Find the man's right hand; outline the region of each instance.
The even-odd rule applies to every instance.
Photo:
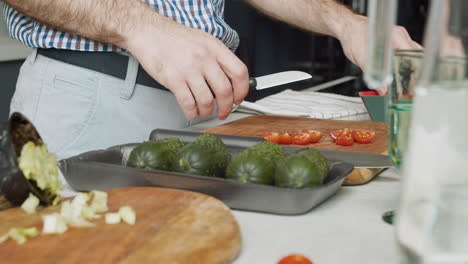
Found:
[[[240,104],[248,93],[249,87],[249,77],[247,68],[220,40],[200,30],[187,27],[164,17],[158,16],[154,25],[148,24],[138,26],[127,35],[123,46],[139,61],[142,66],[154,79],[167,88],[172,91],[188,119],[192,120],[199,116],[210,116],[213,112],[215,99],[217,106],[217,114],[219,119],[224,119],[231,113],[233,104]]]

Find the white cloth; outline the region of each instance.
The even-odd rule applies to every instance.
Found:
[[[303,116],[312,118],[327,119],[336,119],[353,116],[367,116],[367,111],[362,101],[359,97],[352,97],[335,94],[315,92],[311,91],[300,91],[286,90],[259,100],[254,103],[245,101],[240,104],[236,111],[250,113],[295,116]]]

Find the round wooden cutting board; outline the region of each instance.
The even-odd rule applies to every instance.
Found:
[[[7,263],[124,263],[201,264],[231,263],[239,253],[241,246],[241,238],[239,226],[228,207],[215,198],[202,194],[187,191],[159,188],[148,188],[129,188],[113,189],[108,191],[108,200],[109,212],[114,212],[124,205],[130,205],[136,212],[137,220],[134,226],[123,223],[111,225],[104,223],[103,217],[93,221],[97,227],[85,228],[72,227],[62,235],[42,235],[28,240],[25,244],[21,245],[10,239],[0,245],[0,263]],[[37,227],[40,232],[42,228],[41,215],[59,211],[61,207],[42,209],[38,214],[30,216],[19,208],[0,211],[0,236],[6,233],[11,227]]]

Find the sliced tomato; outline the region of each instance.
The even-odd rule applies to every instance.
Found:
[[[323,136],[323,135],[320,131],[312,130],[308,130],[304,129],[301,131],[310,134],[311,137],[309,143],[317,143]]]
[[[267,141],[274,143],[279,143],[280,141],[280,134],[277,132],[263,132],[262,135],[263,138]]]
[[[329,133],[331,138],[335,141],[336,141],[336,140],[343,131],[344,130],[334,130],[336,131],[332,131]]]
[[[375,136],[375,132],[366,130],[355,130],[352,132],[355,141],[362,144],[366,144],[370,143],[374,140]]]
[[[279,143],[282,144],[287,145],[292,144],[292,136],[287,132],[285,132],[280,134],[280,138]]]
[[[292,143],[298,145],[305,145],[310,143],[311,141],[311,136],[309,133],[301,132],[297,132],[292,138]]]
[[[293,254],[282,258],[278,263],[279,264],[313,264],[313,262],[306,257],[302,255],[298,254]]]
[[[342,130],[341,133],[337,134],[337,138],[335,140],[336,144],[339,145],[345,146],[349,146],[353,145],[354,141],[354,137],[352,132],[350,129],[346,128]]]

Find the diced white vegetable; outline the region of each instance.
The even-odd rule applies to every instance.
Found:
[[[52,202],[52,206],[54,206],[58,205],[61,201],[62,199],[61,195],[57,194],[53,201]]]
[[[11,230],[10,228],[9,234],[8,232],[9,237],[16,241],[19,244],[23,244],[27,241],[27,237],[25,235],[21,234],[17,228],[12,228]]]
[[[21,206],[22,209],[28,214],[34,214],[40,202],[38,198],[31,193],[29,193],[29,197],[25,200]]]
[[[0,244],[6,241],[9,237],[9,236],[10,235],[6,234],[2,236],[0,236]]]
[[[108,195],[106,192],[98,191],[92,191],[91,194],[93,195],[93,199],[90,206],[94,211],[95,212],[100,213],[107,212],[108,210],[107,203],[107,199]]]
[[[80,201],[82,201],[81,199],[75,203],[68,201],[63,202],[62,205],[60,214],[69,226],[78,227],[92,227],[96,225],[86,220],[83,216],[82,210],[88,205],[82,205]]]
[[[121,220],[120,215],[119,213],[107,213],[105,216],[105,220],[106,224],[115,224],[120,223]]]
[[[135,212],[131,207],[127,205],[128,206],[122,206],[119,210],[119,214],[123,221],[127,223],[127,224],[134,225],[136,220],[136,216]]]
[[[45,144],[37,146],[29,140],[22,148],[18,162],[21,170],[26,179],[34,180],[39,188],[42,190],[47,190],[54,194],[62,188],[58,175],[58,170],[57,159],[55,154],[48,152]]]
[[[82,210],[81,213],[82,216],[86,219],[96,219],[101,217],[100,215],[96,214],[96,213],[91,206],[85,205]]]
[[[22,244],[26,242],[29,237],[34,237],[38,235],[40,235],[39,234],[38,230],[34,227],[30,228],[11,228],[7,236],[14,240],[19,244]]]
[[[59,214],[58,213],[55,213],[51,214],[42,216],[43,220],[43,228],[42,233],[45,234],[58,234],[63,233],[68,229],[66,220]]]

